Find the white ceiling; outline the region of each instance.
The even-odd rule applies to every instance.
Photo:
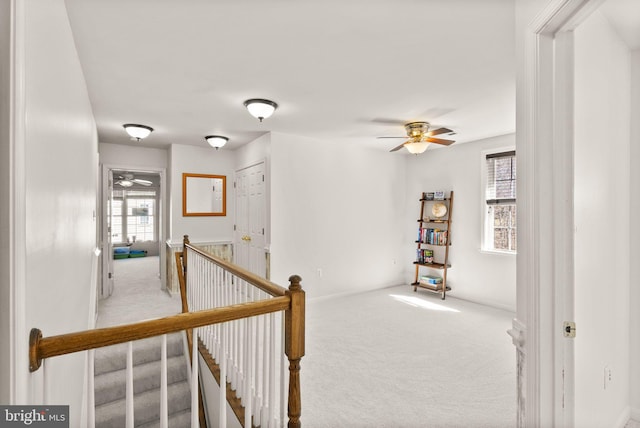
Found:
[[[620,37],[627,45],[631,50],[640,49],[640,0],[607,0],[601,7],[602,12]]]
[[[389,150],[403,140],[379,140],[376,136],[404,136],[403,122],[422,119],[455,130],[458,144],[515,131],[515,92],[514,11],[513,0],[115,0],[65,0],[92,104],[101,142],[161,147],[176,143],[208,147],[203,137],[213,133],[230,137],[227,148],[234,149],[269,131],[312,137],[325,143],[357,144]],[[248,114],[242,103],[249,98],[268,98],[280,104],[275,115],[261,123]],[[155,127],[151,136],[141,142],[131,142],[121,126],[129,121]]]

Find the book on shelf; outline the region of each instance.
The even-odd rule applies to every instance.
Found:
[[[436,191],[435,193],[434,191],[434,196],[433,200],[444,200],[445,198],[445,192],[443,191]]]
[[[431,201],[429,200],[434,200],[434,192],[424,192],[423,195],[423,199],[426,200]]]
[[[448,232],[445,230],[430,228],[419,228],[418,235],[418,242],[426,244],[437,245],[447,245]]]
[[[438,276],[426,275],[424,275],[420,277],[420,282],[426,284],[431,285],[435,285],[440,284],[443,282],[443,278]]]
[[[417,256],[416,261],[421,264],[424,264],[433,263],[434,260],[433,255],[433,251],[429,249],[418,249],[417,252]]]

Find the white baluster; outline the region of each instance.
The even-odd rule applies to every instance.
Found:
[[[192,334],[192,359],[191,363],[192,367],[191,373],[191,428],[199,428],[199,420],[198,391],[199,393],[198,384],[198,372],[199,364],[197,342],[197,329],[194,327]]]
[[[160,424],[161,428],[168,428],[168,402],[167,369],[167,336],[165,333],[162,337],[161,360],[161,386],[160,409]]]
[[[246,343],[246,356],[245,361],[246,365],[245,372],[245,382],[243,403],[245,407],[245,428],[252,428],[252,401],[253,363],[252,342],[254,317],[247,319],[246,326],[247,330],[245,339]]]
[[[51,374],[49,372],[46,367],[46,359],[42,359],[42,383],[41,400],[36,401],[40,401],[45,404],[49,404],[49,400],[50,392],[49,393],[50,378]]]
[[[280,320],[281,329],[280,358],[280,417],[281,427],[285,428],[285,411],[288,405],[288,377],[286,374],[286,370],[288,363],[288,359],[285,354],[285,320],[284,313],[281,313]]]
[[[269,410],[269,426],[275,426],[274,424],[276,416],[276,377],[275,379],[276,371],[276,358],[277,354],[276,347],[276,338],[275,317],[275,313],[268,314],[270,329],[270,356],[269,379],[269,385],[270,389],[268,406]]]
[[[219,424],[218,428],[226,428],[227,422],[226,413],[226,405],[227,397],[226,399],[227,367],[227,359],[226,354],[225,337],[227,333],[227,325],[223,324],[221,327],[223,337],[221,343],[220,374],[220,390],[219,413]]]
[[[262,393],[261,420],[261,424],[266,425],[268,415],[269,395],[269,390],[268,386],[269,378],[269,360],[270,354],[269,347],[270,349],[269,330],[269,319],[268,315],[263,315],[263,357],[262,368],[263,366],[262,375]]]
[[[134,428],[134,401],[133,378],[133,342],[128,342],[127,353],[126,380],[126,428]]]
[[[87,425],[88,428],[94,428],[95,426],[95,377],[94,379],[95,373],[95,351],[96,350],[92,349],[87,352],[88,364],[88,370],[87,377],[88,385],[87,390],[88,394]]]

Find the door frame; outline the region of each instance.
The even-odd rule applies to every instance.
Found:
[[[101,176],[100,191],[101,203],[100,224],[102,257],[110,256],[110,254],[106,254],[103,247],[106,230],[106,219],[107,211],[106,207],[107,201],[105,189],[105,185],[109,185],[104,181],[108,180],[109,172],[115,170],[120,170],[146,172],[156,173],[160,175],[160,193],[158,203],[158,235],[159,257],[159,268],[161,287],[165,291],[167,287],[166,270],[167,263],[166,259],[165,234],[167,217],[166,212],[167,207],[166,200],[166,169],[158,167],[125,165],[119,164],[101,164],[102,171]],[[99,287],[102,287],[103,274],[101,269],[99,283]],[[103,260],[100,260],[101,266],[105,266]]]
[[[574,321],[574,291],[573,142],[573,30],[602,4],[605,0],[552,0],[523,31],[523,55],[518,69],[517,134],[516,139],[518,170],[518,228],[519,240],[517,260],[517,313],[511,332],[518,355],[518,426],[540,426],[573,427],[575,411],[574,376],[574,342],[563,335],[563,321]]]

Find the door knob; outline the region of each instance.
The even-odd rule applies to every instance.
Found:
[[[251,237],[247,235],[246,235],[241,238],[243,241],[247,241],[245,242],[251,241]]]

